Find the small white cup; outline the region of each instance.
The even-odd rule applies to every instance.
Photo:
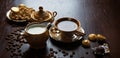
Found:
[[[76,34],[80,36],[83,36],[85,34],[79,31],[81,28],[81,26],[80,21],[76,20],[77,19],[66,17],[62,17],[64,18],[61,18],[55,21],[54,26],[56,29],[60,31],[61,40],[64,42],[72,42],[73,40],[73,38],[75,38],[74,34]]]

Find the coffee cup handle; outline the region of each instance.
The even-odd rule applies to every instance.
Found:
[[[85,33],[78,31],[76,31],[73,33],[79,36],[82,36],[87,35]]]

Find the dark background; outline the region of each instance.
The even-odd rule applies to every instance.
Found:
[[[57,15],[55,18],[56,20],[63,17],[70,17],[78,19],[81,23],[81,24],[85,31],[87,38],[87,35],[91,33],[95,33],[98,34],[98,33],[102,34],[107,37],[107,41],[109,42],[110,50],[111,50],[110,57],[107,58],[119,58],[120,56],[120,44],[119,46],[120,40],[120,22],[120,0],[0,0],[0,58],[9,58],[9,56],[10,52],[6,51],[5,48],[7,46],[7,42],[4,38],[8,35],[7,34],[11,33],[11,32],[14,28],[12,25],[7,22],[6,13],[11,7],[16,6],[17,6],[22,3],[29,7],[31,7],[37,10],[39,6],[43,6],[45,10],[48,10],[52,12],[55,11],[57,11],[58,14]],[[81,49],[80,47],[75,50],[77,54],[75,57],[78,58],[80,58],[80,55],[83,55],[86,57],[84,58],[94,58],[94,55],[84,55],[85,54],[83,52],[87,50]]]

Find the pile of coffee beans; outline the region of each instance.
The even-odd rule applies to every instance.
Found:
[[[7,40],[8,44],[6,48],[6,50],[11,52],[10,56],[11,58],[15,57],[19,57],[22,56],[21,51],[21,49],[20,49],[23,44],[26,43],[27,43],[24,38],[24,37],[19,34],[23,31],[23,28],[16,28],[16,30],[15,30],[6,36],[8,37],[4,38]]]
[[[53,50],[55,49],[51,48],[48,50],[50,51],[48,55],[48,57],[53,58],[66,58],[64,57],[74,58],[75,52],[74,51],[70,53],[71,52],[68,53],[67,51],[58,49],[59,50]],[[56,56],[59,54],[62,54],[60,56]]]

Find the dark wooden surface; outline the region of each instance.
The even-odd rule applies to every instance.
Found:
[[[18,6],[18,4],[22,3],[37,10],[39,6],[43,6],[46,10],[53,11],[57,11],[58,14],[55,19],[57,19],[63,17],[70,17],[75,18],[79,20],[80,20],[81,24],[84,29],[86,33],[86,35],[85,37],[87,37],[87,35],[91,33],[95,33],[98,34],[98,33],[102,34],[107,37],[107,42],[108,40],[111,52],[110,55],[103,57],[106,58],[118,58],[120,57],[119,53],[120,54],[120,37],[119,39],[120,33],[120,1],[118,0],[0,0],[0,58],[10,58],[10,52],[8,51],[6,51],[5,47],[8,45],[6,40],[5,39],[5,38],[12,30],[16,28],[16,27],[13,26],[11,22],[11,24],[7,22],[6,13],[10,8],[14,6]],[[73,50],[69,50],[68,52],[75,51],[76,54],[75,54],[74,58],[79,58],[84,56],[84,58],[94,58],[96,57],[92,54],[91,49],[84,49],[80,44],[80,46]],[[50,48],[59,49],[59,48],[51,44],[51,43],[48,39],[48,48]],[[33,54],[29,51],[27,55],[33,57],[31,56],[35,53],[33,51]],[[29,46],[27,45],[28,46],[23,46],[23,50],[26,49],[25,47]],[[90,53],[86,55],[86,51],[89,51]],[[58,56],[60,56],[59,54]]]

